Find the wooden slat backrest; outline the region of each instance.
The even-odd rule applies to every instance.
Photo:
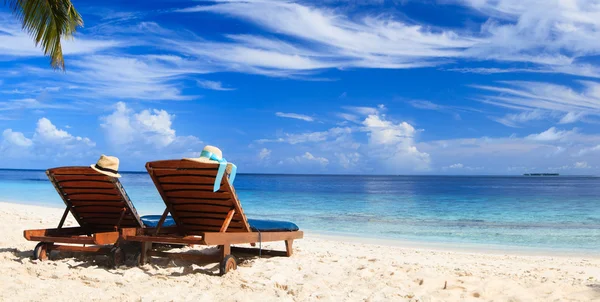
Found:
[[[60,167],[47,170],[46,174],[63,200],[66,205],[70,207],[70,211],[78,223],[83,227],[91,232],[100,231],[113,231],[119,223],[123,209],[127,209],[120,223],[120,227],[142,227],[142,223],[138,214],[121,184],[117,178],[110,177],[97,172],[89,167]]]
[[[221,187],[217,192],[213,192],[213,187],[218,169],[218,165],[202,163],[186,160],[166,160],[162,161],[147,162],[146,167],[159,192],[176,223],[179,231],[187,235],[201,234],[203,232],[219,232],[227,217],[228,212],[232,209],[236,210],[226,230],[228,232],[249,232],[250,228],[240,202],[233,188],[228,181],[228,175],[224,176],[221,182]]]

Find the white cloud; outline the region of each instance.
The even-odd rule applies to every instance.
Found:
[[[553,72],[600,77],[600,69],[585,58],[600,54],[599,27],[596,16],[600,8],[588,3],[571,5],[556,1],[520,3],[516,0],[456,1],[461,4],[478,10],[489,20],[476,29],[464,28],[456,30],[410,22],[403,17],[368,12],[356,15],[350,10],[337,9],[315,3],[311,4],[276,1],[217,1],[179,10],[180,12],[217,13],[249,21],[265,30],[264,35],[230,34],[214,42],[184,30],[170,30],[155,22],[138,22],[136,13],[121,13],[122,18],[105,18],[86,31],[89,37],[79,33],[74,41],[65,41],[68,75],[57,74],[48,70],[24,66],[4,71],[18,73],[22,79],[34,76],[57,86],[61,93],[56,95],[64,99],[185,100],[198,98],[186,92],[188,79],[194,75],[228,71],[307,79],[325,68],[408,68],[449,64],[458,60],[494,60],[527,62],[530,67],[454,68],[458,71],[490,73],[501,72]],[[34,47],[30,37],[23,33],[10,14],[0,14],[0,41],[0,54],[19,56],[42,56],[42,51]],[[530,102],[526,97],[509,94],[492,98],[488,102],[512,108],[558,110],[565,115],[562,123],[572,122],[577,115],[593,105],[567,106],[542,101]],[[198,85],[207,89],[234,90],[216,81],[198,80]],[[23,80],[7,89],[13,91],[30,90],[40,85]],[[420,103],[423,109],[444,110],[431,104]],[[136,54],[125,54],[125,47],[136,47]],[[111,23],[119,21],[119,28]]]
[[[111,97],[123,99],[146,100],[189,100],[197,97],[192,95],[184,95],[179,84],[174,84],[174,80],[190,74],[204,73],[208,71],[196,63],[176,56],[91,56],[71,61],[71,65],[75,68],[69,72],[68,80],[70,84],[82,86],[76,93],[94,98],[100,98]]]
[[[598,145],[591,147],[583,148],[573,155],[576,156],[581,156],[585,155],[589,153],[595,152],[600,150],[600,145]]]
[[[255,68],[292,69],[313,69],[339,67],[406,68],[435,65],[447,58],[457,57],[461,55],[461,51],[476,44],[480,40],[472,37],[462,37],[449,30],[434,30],[428,27],[408,24],[394,19],[382,16],[367,16],[361,19],[350,18],[330,9],[314,7],[296,3],[272,1],[229,1],[208,5],[201,5],[179,10],[179,12],[210,12],[224,14],[248,20],[268,30],[303,41],[294,45],[272,38],[252,36],[230,36],[232,43],[205,43],[184,49],[198,55],[207,56],[217,55],[220,60],[227,60],[229,64],[242,64]]]
[[[259,152],[258,156],[259,158],[259,160],[265,160],[269,158],[271,154],[272,150],[266,148],[262,148]]]
[[[566,113],[571,112],[589,111],[594,114],[600,113],[600,83],[588,81],[580,81],[583,89],[579,92],[570,87],[555,84],[539,82],[530,82],[511,81],[507,82],[502,82],[504,86],[487,86],[475,85],[474,87],[493,92],[497,92],[498,94],[485,97],[484,102],[508,108],[519,109],[544,109],[554,111],[558,111]]]
[[[360,123],[360,119],[357,115],[353,114],[345,113],[336,113],[335,115],[340,118],[346,121],[343,122],[350,121],[356,123]]]
[[[391,172],[395,170],[429,170],[430,158],[429,154],[419,151],[415,144],[414,138],[417,132],[415,128],[406,122],[394,123],[385,119],[384,115],[370,115],[363,121],[364,129],[368,136],[369,155],[374,155],[384,164],[380,167],[386,171]]]
[[[588,64],[575,63],[571,62],[565,62],[569,65],[541,65],[540,67],[532,68],[512,68],[508,67],[502,68],[449,68],[444,70],[465,73],[472,73],[488,75],[489,74],[518,73],[561,73],[571,75],[596,78],[600,78],[600,67]]]
[[[284,133],[273,139],[265,139],[257,140],[258,143],[284,143],[298,146],[293,149],[309,147],[309,154],[314,151],[318,151],[327,158],[337,158],[333,163],[345,169],[350,169],[367,173],[393,173],[421,171],[430,169],[430,159],[428,154],[420,151],[416,146],[415,137],[419,131],[407,122],[393,122],[380,112],[387,110],[383,104],[375,107],[349,107],[343,108],[354,113],[340,115],[351,119],[357,123],[351,127],[334,127],[327,130],[292,134]],[[367,140],[364,144],[358,142]]]
[[[543,141],[547,142],[554,141],[563,140],[576,133],[576,129],[570,130],[558,130],[554,127],[552,127],[548,129],[547,130],[537,134],[532,134],[526,137],[526,139],[538,141]]]
[[[364,14],[359,15],[343,14],[342,10],[323,6],[277,1],[233,1],[216,1],[211,5],[204,4],[177,10],[183,13],[199,13],[212,12],[231,16],[249,21],[270,32],[265,37],[244,35],[230,35],[231,43],[180,44],[176,47],[188,46],[188,51],[220,61],[232,68],[256,72],[272,69],[304,70],[309,69],[358,67],[371,68],[409,68],[440,65],[457,58],[533,63],[533,67],[521,68],[510,67],[506,68],[455,68],[456,71],[485,73],[516,72],[553,72],[596,77],[600,77],[600,67],[578,62],[578,58],[600,54],[600,26],[596,20],[600,8],[592,3],[582,2],[497,0],[467,0],[445,1],[453,4],[457,3],[480,11],[488,20],[471,29],[467,28],[456,31],[446,28],[421,25],[415,22],[405,22],[385,14]],[[283,42],[280,35],[294,42]]]
[[[452,165],[442,167],[441,170],[443,172],[451,171],[451,173],[460,173],[458,174],[471,173],[477,171],[481,171],[485,168],[481,166],[474,167],[468,166],[461,163],[456,163],[454,164],[450,164]]]
[[[67,104],[53,103],[40,101],[36,99],[32,98],[26,98],[22,99],[15,99],[4,102],[0,102],[0,111],[30,110],[49,109],[64,109],[71,110],[75,109],[73,105]],[[50,90],[43,90],[46,91],[52,91]],[[32,93],[38,93],[36,91]]]
[[[377,106],[379,107],[373,107],[353,106],[346,106],[342,108],[349,111],[350,111],[356,114],[363,115],[371,115],[378,114],[381,110],[385,110],[385,106],[381,104]]]
[[[597,154],[600,135],[580,133],[577,129],[569,130],[562,130],[553,127],[541,132],[522,136],[512,135],[508,137],[487,137],[465,138],[420,142],[416,144],[418,149],[431,155],[437,165],[433,165],[432,169],[442,172],[460,170],[450,168],[454,164],[460,163],[464,166],[460,171],[467,173],[475,171],[485,171],[489,173],[502,174],[507,173],[512,174],[516,173],[551,172],[558,169],[566,173],[578,173],[572,159],[577,156],[577,162],[587,162],[589,167],[597,168],[600,163],[600,159]],[[549,168],[548,162],[553,163]]]
[[[64,130],[61,130],[51,123],[51,121],[46,118],[42,118],[38,121],[35,135],[34,133],[34,138],[47,142],[54,143],[58,142],[59,143],[63,141],[71,140],[75,138],[70,134]]]
[[[529,67],[455,68],[450,70],[487,73],[506,72],[555,72],[600,77],[600,68],[587,62],[585,58],[600,54],[598,15],[600,8],[587,2],[533,1],[521,3],[517,0],[471,1],[448,1],[478,10],[489,20],[474,28],[451,29],[433,25],[423,24],[387,13],[366,12],[358,15],[349,10],[322,5],[281,1],[213,1],[212,2],[177,10],[182,13],[217,13],[248,21],[267,31],[262,35],[230,34],[217,41],[212,41],[184,30],[170,30],[155,22],[137,22],[138,13],[115,12],[124,17],[104,18],[89,29],[88,37],[79,33],[74,41],[65,41],[64,50],[69,57],[67,63],[71,76],[56,80],[56,73],[50,73],[47,77],[77,88],[63,96],[82,96],[86,98],[103,99],[107,97],[141,100],[179,100],[195,98],[186,94],[183,79],[193,75],[229,71],[301,78],[309,77],[325,68],[409,68],[447,64],[461,60],[491,60],[527,62]],[[0,14],[0,40],[4,42],[0,47],[0,54],[15,56],[42,56],[42,51],[34,47],[30,37],[23,33],[10,14]],[[197,80],[201,87],[217,90],[233,90],[216,81]],[[125,47],[138,47],[140,54],[124,54]]]
[[[537,48],[551,58],[559,60],[561,51],[575,56],[586,55],[600,50],[600,44],[597,40],[599,35],[600,23],[597,18],[600,8],[594,1],[561,1],[557,0],[545,1],[491,0],[465,0],[466,4],[490,16],[490,20],[482,27],[484,33],[489,34],[488,45],[480,45],[489,55],[509,58],[514,57],[518,58],[532,56],[528,51]]]
[[[481,112],[480,110],[473,108],[461,106],[454,106],[437,104],[430,101],[422,100],[411,100],[407,102],[413,107],[419,109],[436,111],[449,114],[453,116],[455,120],[461,120],[461,116],[460,116],[459,112]]]
[[[334,154],[338,159],[340,166],[347,170],[357,166],[360,162],[362,156],[360,153],[356,152],[349,152],[347,153],[336,153]]]
[[[133,110],[129,109],[123,102],[118,102],[115,106],[115,111],[109,115],[101,118],[102,122],[101,127],[105,129],[105,137],[108,142],[113,145],[125,145],[130,143],[134,140],[135,130],[131,122],[131,115],[133,114]]]
[[[309,162],[315,162],[323,166],[325,166],[329,164],[329,160],[323,157],[316,157],[312,154],[310,152],[306,152],[301,156],[295,156],[294,161],[298,163]]]
[[[6,143],[20,147],[30,147],[33,143],[31,139],[25,137],[23,133],[19,132],[16,132],[11,129],[7,129],[3,131],[3,138]]]
[[[171,128],[171,120],[175,116],[169,114],[164,110],[153,109],[152,111],[148,110],[144,110],[139,113],[134,114],[134,123],[137,134],[143,137],[147,144],[154,145],[160,148],[168,146],[176,139],[175,130]]]
[[[314,118],[306,115],[294,113],[290,113],[276,112],[275,115],[279,117],[289,118],[303,120],[309,122],[310,122],[314,121]]]
[[[447,109],[447,106],[436,104],[430,101],[416,100],[412,100],[408,102],[410,103],[409,104],[414,107],[420,109],[430,110],[439,111],[446,109]]]
[[[217,81],[201,80],[197,80],[197,84],[201,87],[207,89],[221,91],[231,91],[236,89],[234,88],[229,88],[223,87],[222,83]]]
[[[588,164],[587,162],[583,161],[581,162],[577,162],[574,164],[574,168],[579,169],[591,168]]]
[[[31,138],[26,137],[22,132],[17,132],[10,129],[3,130],[2,140],[0,143],[0,152],[7,154],[7,159],[16,158],[25,158],[31,160],[42,158],[49,162],[59,158],[87,156],[96,145],[92,140],[86,137],[75,136],[64,130],[58,129],[48,118],[40,118],[37,123],[35,130]]]
[[[583,120],[585,116],[600,116],[600,83],[589,81],[578,81],[580,88],[541,82],[531,82],[507,81],[495,86],[486,86],[478,85],[472,86],[488,92],[488,94],[479,98],[480,102],[501,107],[521,111],[521,113],[508,116],[502,119],[495,120],[511,126],[516,125],[515,120],[531,120],[547,118],[560,119],[559,123],[565,124]]]
[[[277,142],[282,143],[297,144],[311,142],[311,143],[324,141],[330,138],[334,138],[340,135],[344,134],[348,134],[352,132],[351,128],[347,127],[344,128],[336,127],[330,129],[326,131],[310,132],[295,134],[285,133],[283,137],[280,137],[276,139],[260,139],[255,142],[262,143]]]
[[[548,117],[548,113],[544,111],[540,110],[534,110],[530,111],[525,111],[520,113],[514,114],[507,114],[501,118],[494,118],[492,119],[506,126],[511,127],[518,127],[522,124],[531,121],[544,119]]]
[[[486,75],[489,74],[506,73],[529,72],[534,72],[536,73],[541,72],[539,73],[545,72],[545,70],[539,69],[516,68],[485,68],[449,68],[444,70],[465,73],[471,73],[482,74]]]
[[[584,115],[585,117],[585,112],[569,112],[563,116],[560,120],[559,123],[562,124],[566,124],[573,123],[579,121]]]
[[[195,61],[191,61],[174,55],[89,55],[68,60],[68,73],[57,73],[47,68],[27,67],[19,69],[23,77],[33,77],[37,79],[37,84],[30,81],[23,81],[13,84],[13,88],[35,97],[39,94],[37,90],[40,82],[56,86],[61,92],[52,94],[55,98],[96,100],[115,99],[150,101],[155,100],[188,100],[198,98],[198,96],[186,94],[183,89],[183,85],[180,80],[190,75],[206,73],[212,71],[208,67]]]
[[[42,118],[38,120],[37,126],[35,132],[33,136],[33,141],[37,143],[41,143],[57,145],[61,145],[68,146],[73,144],[80,145],[85,145],[89,147],[95,147],[96,144],[87,137],[74,136],[64,130],[58,129],[48,118]]]
[[[370,140],[373,144],[382,145],[394,144],[414,137],[416,130],[410,124],[403,122],[396,124],[386,120],[385,117],[378,115],[370,115],[362,122],[369,134]]]
[[[101,126],[104,130],[106,139],[114,148],[140,150],[149,147],[157,149],[173,148],[173,152],[177,153],[180,149],[191,152],[201,142],[197,137],[191,136],[177,136],[175,131],[172,127],[172,121],[175,117],[164,110],[148,109],[137,112],[129,108],[122,102],[118,102],[115,106],[114,111],[109,115],[101,117]]]

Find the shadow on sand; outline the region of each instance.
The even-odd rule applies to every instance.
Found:
[[[4,252],[12,253],[18,259],[12,259],[15,261],[22,262],[22,260],[27,259],[31,259],[32,255],[33,252],[31,250],[23,251],[20,250],[15,248],[0,248],[0,253],[6,253]]]
[[[599,293],[600,293],[600,283],[596,283],[594,284],[588,284],[587,287],[588,287]]]
[[[70,268],[81,267],[89,267],[96,266],[110,270],[106,256],[84,254],[80,253],[66,252],[62,252],[52,251],[48,256],[48,260],[44,261],[56,261],[68,259],[71,259],[79,263],[74,264],[72,263],[66,263]],[[33,250],[25,250],[23,251],[16,248],[0,248],[0,253],[8,252],[14,255],[16,258],[11,260],[21,263],[25,260],[39,261],[37,260],[33,260]]]
[[[178,277],[193,274],[202,274],[212,276],[219,276],[219,263],[197,263],[190,261],[151,257],[146,265],[137,267],[142,271],[149,276],[163,276]],[[117,268],[111,268],[109,265],[108,257],[103,255],[93,255],[74,252],[56,251],[52,251],[49,256],[47,261],[74,260],[75,261],[63,262],[71,268],[83,268],[96,267],[99,269],[103,269],[110,273],[118,275],[124,275],[128,270],[137,268],[133,265],[123,265]],[[25,260],[32,260],[33,250],[20,250],[16,248],[0,248],[0,253],[8,252],[16,257],[11,260],[21,263]],[[242,250],[233,254],[237,257],[238,266],[244,266],[254,259],[258,259],[257,254],[248,252]],[[185,253],[192,254],[199,253],[203,254],[210,253],[218,253],[218,248],[213,247],[200,250],[192,250]],[[167,272],[161,269],[173,268],[180,267],[184,270],[173,272]],[[273,256],[268,253],[264,253],[261,258],[269,258]]]

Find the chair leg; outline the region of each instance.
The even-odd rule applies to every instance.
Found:
[[[231,254],[231,246],[228,244],[224,245],[219,246],[221,259],[224,259],[226,256]]]
[[[141,246],[140,265],[143,265],[147,263],[148,261],[148,253],[152,248],[152,242],[143,242],[142,241]]]
[[[289,240],[285,240],[286,250],[287,255],[288,257],[292,256],[293,252],[293,240],[291,239]]]

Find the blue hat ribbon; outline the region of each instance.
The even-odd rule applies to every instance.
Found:
[[[228,163],[226,159],[222,158],[211,152],[205,151],[201,151],[200,157],[208,158],[209,159],[218,162],[219,166],[214,185],[213,192],[219,191],[221,185],[220,185]],[[229,178],[229,182],[233,185],[237,172],[237,167],[235,164],[231,164],[232,168]]]

